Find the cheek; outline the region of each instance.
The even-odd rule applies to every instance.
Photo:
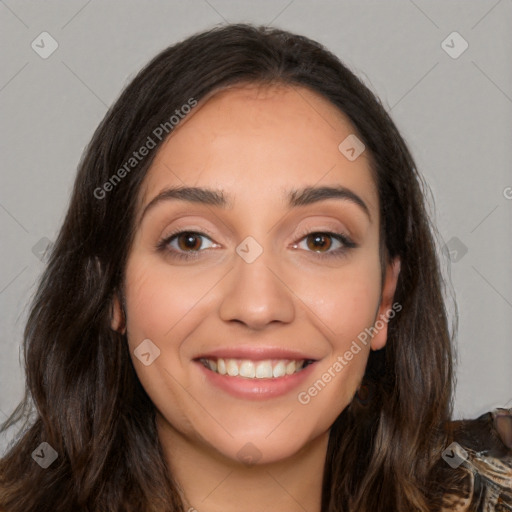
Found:
[[[323,293],[318,293],[317,297],[311,297],[314,311],[324,324],[327,331],[331,333],[327,338],[332,338],[333,335],[345,339],[354,333],[354,329],[367,327],[372,324],[378,304],[378,293],[371,287],[359,282],[355,283],[351,286],[351,282],[345,282],[338,284],[335,280],[323,289]]]
[[[298,403],[305,407],[310,415],[322,419],[322,425],[331,424],[341,412],[351,401],[363,378],[370,350],[370,338],[368,329],[373,326],[379,301],[380,289],[380,266],[368,265],[356,271],[355,266],[346,272],[333,273],[326,281],[317,282],[318,286],[311,292],[305,301],[313,312],[309,317],[327,341],[329,353],[318,365],[315,375],[297,394]]]
[[[153,340],[180,339],[178,334],[183,331],[186,325],[203,310],[208,301],[208,291],[212,289],[218,280],[218,276],[199,270],[195,276],[192,272],[171,271],[168,264],[153,260],[148,263],[141,258],[133,258],[127,266],[126,291],[126,305],[128,313],[127,328],[131,344],[136,344],[136,341],[148,338]]]
[[[294,292],[313,314],[309,316],[312,320],[317,319],[317,326],[336,349],[340,349],[363,330],[373,324],[377,310],[381,291],[380,280],[380,264],[377,258],[373,257],[369,254],[367,258],[361,258],[344,267],[327,271],[312,273],[303,273],[300,278],[296,278]]]
[[[203,272],[194,278],[189,273],[170,270],[169,264],[136,254],[129,260],[126,271],[125,294],[127,317],[127,338],[134,367],[140,382],[158,410],[165,411],[164,415],[173,425],[189,424],[184,411],[188,411],[186,403],[190,396],[182,391],[189,387],[191,382],[186,359],[183,355],[181,348],[184,341],[198,324],[198,319],[204,316],[209,291],[218,280]],[[150,340],[158,349],[158,356],[148,365],[136,355],[144,352],[137,347],[148,346],[141,343],[145,340]]]

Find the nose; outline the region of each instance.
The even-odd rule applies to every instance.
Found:
[[[237,255],[233,270],[228,274],[228,278],[224,283],[223,295],[219,313],[222,320],[228,322],[239,322],[253,330],[260,330],[273,322],[290,323],[294,318],[295,312],[294,305],[292,283],[287,283],[280,274],[280,266],[273,263],[267,253],[265,251],[253,262],[249,263]]]

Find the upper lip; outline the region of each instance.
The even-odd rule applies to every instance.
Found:
[[[215,359],[219,358],[226,359],[237,359],[260,360],[278,359],[299,360],[317,360],[317,358],[311,355],[301,351],[279,347],[257,346],[252,345],[250,346],[241,346],[213,349],[198,355],[193,359]]]

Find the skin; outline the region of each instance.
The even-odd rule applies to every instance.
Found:
[[[399,260],[388,263],[383,287],[379,257],[379,211],[378,196],[366,152],[351,162],[337,149],[341,141],[356,131],[341,112],[320,96],[302,87],[237,85],[205,99],[179,124],[159,151],[141,187],[138,226],[126,267],[125,294],[126,320],[116,299],[111,327],[126,332],[136,373],[156,408],[158,432],[171,473],[178,483],[188,510],[218,512],[276,510],[283,512],[320,511],[322,478],[330,426],[351,400],[361,382],[370,349],[379,350],[386,344],[387,323],[332,381],[305,405],[297,400],[297,392],[306,390],[327,371],[361,333],[391,308],[399,270]],[[283,396],[262,400],[238,399],[206,383],[193,358],[207,351],[236,344],[293,348],[315,356],[318,361],[307,383]],[[145,207],[166,187],[183,185],[221,189],[234,200],[231,209],[182,201],[161,201],[140,218]],[[350,189],[366,203],[371,219],[354,202],[333,199],[289,209],[282,195],[292,188],[341,185]],[[183,261],[155,249],[159,241],[178,229],[206,233],[195,241],[197,258]],[[329,236],[318,244],[308,233],[345,232],[357,245],[340,256],[320,257],[343,245]],[[234,250],[248,236],[252,236],[264,251],[252,264],[243,260]],[[146,367],[132,352],[144,339],[149,339],[161,350],[160,356]],[[237,454],[249,441],[258,449],[260,459],[248,467]],[[175,251],[190,252],[183,237],[170,245]]]

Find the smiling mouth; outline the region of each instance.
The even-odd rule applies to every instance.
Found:
[[[300,372],[309,365],[316,361],[309,359],[295,360],[287,359],[274,359],[253,361],[248,359],[201,358],[197,360],[210,370],[221,375],[225,375],[235,377],[241,377],[249,379],[267,379],[278,378]]]

